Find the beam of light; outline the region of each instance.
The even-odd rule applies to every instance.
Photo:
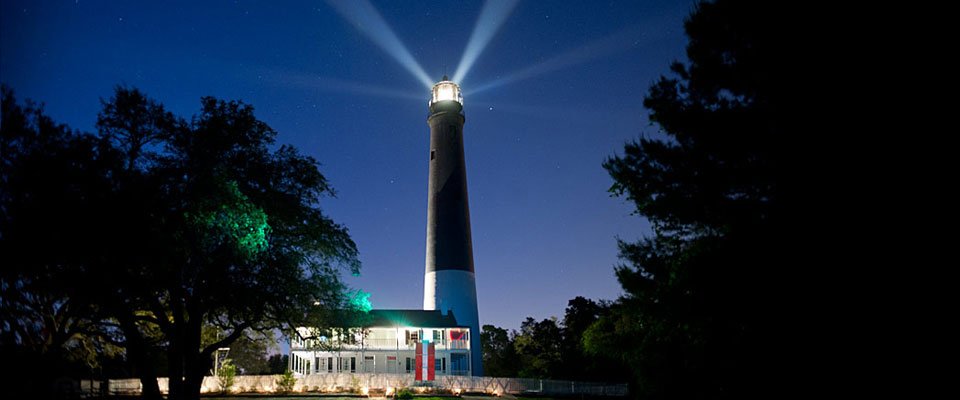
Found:
[[[428,89],[432,87],[433,83],[419,63],[413,57],[379,13],[368,0],[328,0],[327,2],[343,17],[350,22],[361,32],[397,61]]]
[[[255,72],[269,81],[282,86],[300,89],[306,89],[371,96],[417,100],[422,100],[422,93],[406,90],[384,87],[352,81],[333,78],[284,69],[270,68],[254,68]]]
[[[664,30],[660,28],[641,29],[638,25],[606,37],[591,42],[563,53],[537,64],[531,65],[515,71],[488,83],[475,86],[468,94],[472,95],[493,88],[564,68],[584,63],[597,58],[647,44],[662,35]]]
[[[491,102],[471,101],[471,105],[475,108],[472,114],[476,119],[479,113],[487,112],[496,113],[507,113],[551,121],[586,122],[595,121],[599,118],[609,119],[613,117],[630,120],[641,113],[634,110],[619,112],[613,112],[606,108],[600,109],[579,107],[564,107],[509,103],[501,101]]]
[[[452,81],[460,83],[495,34],[506,20],[519,0],[486,0],[482,9],[470,38],[454,75]]]
[[[391,98],[395,98],[415,100],[423,100],[423,95],[418,92],[415,94],[409,91],[404,91],[397,89],[388,88],[357,82],[325,77],[319,76],[302,76],[291,82],[303,86],[326,91],[365,95]]]

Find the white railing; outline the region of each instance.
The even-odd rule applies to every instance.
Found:
[[[298,351],[310,350],[323,351],[357,351],[362,349],[375,350],[388,350],[392,349],[405,350],[415,350],[416,342],[397,341],[396,339],[369,338],[364,340],[363,345],[359,342],[351,343],[338,343],[334,341],[326,343],[326,346],[318,346],[315,348],[307,348],[300,346],[293,346],[293,350]],[[436,350],[450,350],[469,349],[469,340],[449,340],[447,341],[434,342]]]

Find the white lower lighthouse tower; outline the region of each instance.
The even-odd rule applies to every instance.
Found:
[[[483,376],[480,335],[468,200],[463,140],[463,128],[465,120],[462,107],[463,99],[459,86],[444,76],[442,80],[434,85],[429,103],[430,150],[427,231],[424,297],[424,310],[452,311],[458,323],[470,327],[471,367],[474,376]]]

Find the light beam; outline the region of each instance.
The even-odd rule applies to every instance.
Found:
[[[384,87],[371,84],[334,78],[308,73],[285,69],[260,67],[252,70],[266,80],[282,86],[300,89],[305,89],[370,96],[416,100],[422,99],[422,92]]]
[[[642,29],[638,26],[626,29],[614,34],[588,43],[536,64],[515,71],[493,81],[473,87],[468,94],[475,94],[493,88],[564,68],[584,63],[597,58],[643,45],[657,38],[663,30],[658,28]]]
[[[365,95],[369,95],[390,98],[396,98],[414,100],[418,100],[422,99],[422,95],[407,91],[383,87],[357,82],[319,76],[306,76],[296,82],[302,85],[326,91]]]
[[[461,83],[468,72],[479,56],[510,14],[513,9],[516,5],[518,0],[487,0],[484,4],[475,26],[459,64],[451,81]]]
[[[359,31],[376,44],[399,63],[428,89],[432,87],[433,83],[419,63],[413,57],[379,13],[368,0],[328,0],[327,2],[343,17],[354,25]]]

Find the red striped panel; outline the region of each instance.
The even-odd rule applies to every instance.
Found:
[[[422,343],[417,342],[415,352],[416,356],[416,371],[415,380],[423,380],[422,369],[423,364]]]
[[[427,370],[428,375],[427,380],[431,381],[435,380],[435,366],[436,368],[435,361],[436,361],[435,356],[435,346],[433,342],[428,345],[428,372]]]

